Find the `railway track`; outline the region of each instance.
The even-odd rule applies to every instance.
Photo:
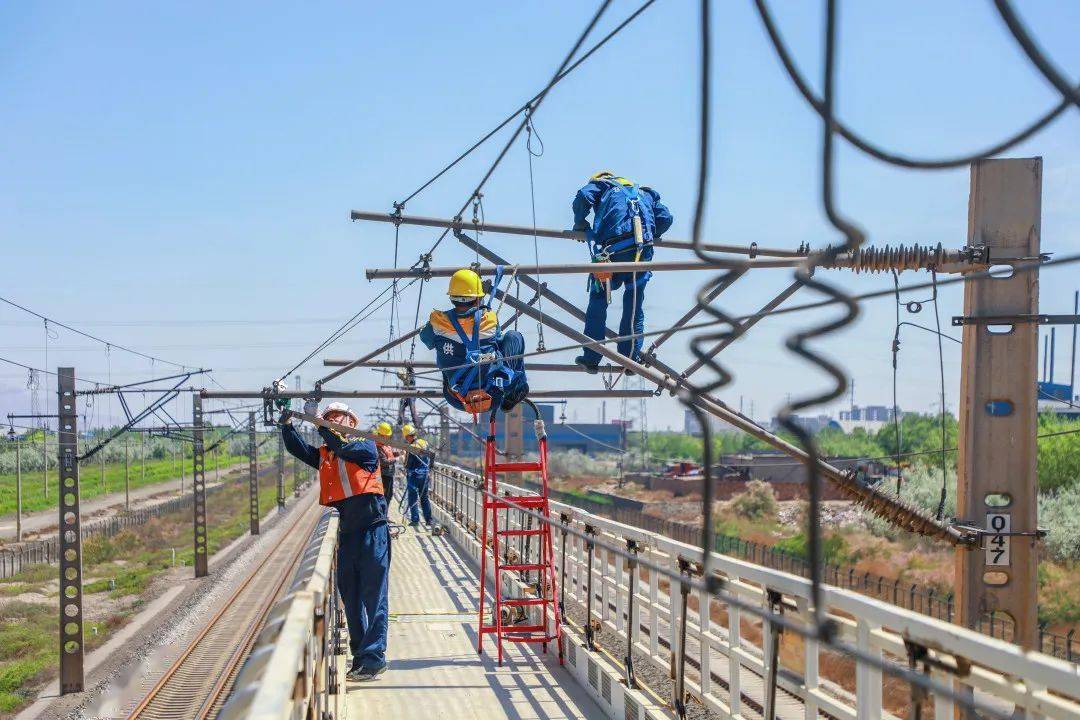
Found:
[[[235,676],[269,611],[294,573],[295,567],[320,516],[318,505],[309,499],[307,506],[298,509],[297,532],[283,531],[259,562],[219,608],[152,688],[127,716],[131,720],[180,720],[214,718],[230,691]]]

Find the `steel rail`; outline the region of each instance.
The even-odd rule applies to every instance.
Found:
[[[194,698],[190,694],[185,698],[189,704],[178,706],[167,700],[165,708],[155,708],[154,704],[196,651],[204,640],[224,626],[220,624],[231,609],[237,608],[246,591],[256,577],[261,577],[260,572],[272,561],[280,558],[279,553],[286,544],[309,536],[318,523],[319,515],[315,514],[313,521],[308,524],[306,533],[283,532],[259,563],[229,597],[129,715],[127,719],[189,717]],[[281,589],[291,576],[298,560],[306,547],[306,542],[300,541],[296,550],[289,556],[277,580],[269,593],[263,592],[254,615],[246,625],[238,638],[233,635],[239,642],[232,642],[236,649],[216,678],[209,694],[196,710],[193,717],[206,718],[228,683],[227,676],[231,675],[246,655],[244,651],[255,637],[257,628],[261,626]],[[318,507],[312,503],[311,508]]]
[[[769,259],[765,260],[744,260],[706,264],[700,260],[655,262],[629,262],[577,263],[518,266],[518,274],[539,275],[589,274],[601,271],[608,273],[621,273],[707,270],[717,267],[735,267],[752,269],[779,268],[793,268],[804,264],[802,259]],[[433,267],[421,266],[412,268],[389,268],[367,269],[364,276],[369,280],[417,278],[450,278],[462,267]],[[494,276],[499,266],[473,266],[472,269],[482,276]]]
[[[593,347],[599,354],[656,384],[660,389],[685,395],[685,399],[699,408],[783,452],[806,463],[811,463],[811,456],[801,448],[766,430],[751,419],[729,407],[721,401],[703,393],[688,391],[679,380],[624,356],[550,316],[542,314],[501,290],[495,294],[508,305],[537,320],[583,346]],[[882,493],[862,484],[834,466],[818,458],[815,464],[821,474],[835,484],[851,499],[909,531],[944,539],[955,545],[969,545],[977,539],[971,534],[937,521],[896,497]]]
[[[226,398],[247,399],[259,398],[272,400],[277,399],[303,399],[318,395],[323,398],[382,399],[431,398],[443,398],[442,392],[435,390],[418,390],[414,391],[402,390],[369,391],[357,390],[296,390],[279,392],[256,390],[204,390],[200,391],[203,398],[218,399]],[[568,399],[625,397],[630,398],[650,397],[654,394],[650,391],[636,390],[531,390],[529,396],[533,398],[545,398]]]
[[[437,363],[430,361],[406,361],[370,360],[358,363],[343,359],[324,359],[323,364],[327,367],[342,367],[346,366],[357,367],[388,368],[438,369]],[[570,372],[584,372],[585,370],[582,366],[574,364],[556,363],[528,363],[526,370],[531,371]],[[603,373],[622,373],[624,368],[611,365],[598,366],[597,371]]]
[[[794,282],[787,287],[763,306],[757,313],[741,321],[729,337],[719,341],[705,353],[703,357],[696,360],[680,374],[681,380],[685,381],[705,364],[709,360],[722,351],[797,292],[802,286],[802,282]]]
[[[464,222],[459,219],[446,219],[406,215],[392,215],[388,213],[352,210],[349,218],[354,221],[370,221],[440,228],[452,230],[469,229],[490,233],[539,237],[584,242],[587,235],[581,231],[540,228],[485,222],[479,225]],[[757,247],[755,242],[747,246],[718,244],[705,244],[705,248],[712,251],[755,256],[783,258],[800,258],[806,256],[805,252],[786,249]],[[663,239],[653,239],[654,247],[677,249],[692,249],[692,243],[688,241]]]

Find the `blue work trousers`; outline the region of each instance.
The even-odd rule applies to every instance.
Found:
[[[407,475],[407,501],[409,505],[409,512],[410,522],[415,523],[419,522],[420,511],[422,511],[425,523],[431,524],[432,520],[432,513],[429,495],[429,476],[425,475]]]
[[[623,288],[622,314],[618,334],[624,336],[634,333],[639,335],[644,329],[644,313],[643,308],[646,284],[651,277],[651,272],[637,273],[636,282],[634,273],[614,273],[610,282],[613,297],[619,288]],[[603,340],[605,335],[608,306],[606,292],[602,285],[590,275],[589,286],[589,301],[586,311],[585,334],[593,340]],[[636,360],[639,356],[643,342],[643,337],[637,337],[632,341],[620,341],[617,345],[618,353]],[[584,347],[583,354],[586,362],[591,365],[599,364],[602,356],[592,347]]]
[[[388,620],[388,590],[391,547],[387,523],[383,523],[361,530],[339,535],[337,579],[338,590],[343,602],[349,633],[353,667],[382,668],[386,663]]]

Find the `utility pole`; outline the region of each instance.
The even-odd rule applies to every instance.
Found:
[[[60,367],[57,372],[58,388],[58,468],[60,487],[58,507],[59,511],[59,652],[60,656],[59,685],[61,694],[80,692],[84,689],[82,579],[80,492],[77,443],[77,416],[74,367]]]
[[[1070,372],[1070,402],[1077,396],[1075,382],[1076,361],[1077,341],[1077,326],[1075,323],[1072,328],[1072,342]],[[1080,315],[1080,291],[1074,291],[1074,315]]]
[[[249,510],[250,532],[253,536],[260,533],[259,520],[257,467],[256,422],[256,412],[249,412],[249,438],[248,447],[249,469]]]
[[[145,487],[146,477],[146,458],[148,450],[147,447],[147,438],[145,434],[142,437],[142,447],[141,470],[141,482]]]
[[[450,461],[450,432],[449,409],[445,404],[439,407],[440,421],[440,433],[439,460],[445,463]]]
[[[125,511],[130,511],[130,468],[129,445],[129,436],[125,433],[124,450],[124,465],[125,473],[124,477],[125,495]]]
[[[22,510],[21,462],[21,439],[16,436],[16,484],[17,506],[16,529],[16,542],[22,542],[22,524],[21,520]]]
[[[42,452],[43,474],[43,496],[48,499],[48,465],[47,442],[47,426],[43,421],[42,426]]]
[[[194,577],[205,577],[208,573],[208,555],[205,490],[205,465],[202,399],[198,393],[193,393],[193,410],[192,414],[193,432],[193,481],[192,485],[193,499]]]
[[[1028,649],[1037,649],[1037,477],[1036,468],[1038,325],[1032,319],[1038,312],[1038,269],[969,280],[965,283],[959,429],[957,512],[960,521],[989,531],[980,547],[960,547],[956,553],[958,623],[976,630],[985,613],[1004,612],[1014,621],[1014,642]],[[1010,264],[1022,259],[1040,257],[1042,158],[981,160],[971,166],[968,245],[988,248],[991,264]]]
[[[101,490],[103,495],[107,492],[105,473],[105,464],[104,451],[98,453],[99,459],[100,476]]]
[[[284,492],[285,478],[285,449],[282,435],[278,432],[277,477],[277,506],[279,511],[285,510],[285,496]]]

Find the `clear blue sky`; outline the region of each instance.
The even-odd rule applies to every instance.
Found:
[[[386,210],[533,93],[551,74],[593,11],[592,3],[66,3],[5,3],[0,9],[0,158],[0,293],[50,316],[161,357],[214,368],[219,383],[253,389],[267,384],[384,287],[364,280],[363,269],[392,263],[392,229],[348,222],[350,208]],[[988,2],[843,2],[838,107],[842,119],[891,148],[931,155],[982,147],[1047,110],[1057,99],[1013,44]],[[607,167],[659,189],[677,217],[671,237],[688,237],[695,163],[697,3],[662,0],[552,93],[535,118],[547,152],[535,162],[539,225],[567,227],[571,195],[589,174]],[[792,247],[836,241],[819,208],[819,122],[798,97],[772,54],[750,1],[715,3],[715,148],[706,229],[710,240]],[[878,244],[924,242],[960,247],[966,239],[968,172],[912,173],[881,166],[840,145],[839,204]],[[781,341],[805,316],[769,319],[725,354],[738,379],[726,398],[753,397],[755,416],[767,419],[785,399],[824,382],[785,352]],[[1080,126],[1075,109],[1012,154],[1045,157],[1043,249],[1061,254],[1080,251]],[[850,369],[860,404],[891,402],[889,355],[894,309],[888,299],[867,304],[859,323],[823,346]],[[128,381],[148,375],[151,364],[62,332],[50,344],[49,365],[74,364],[80,376]],[[1080,3],[1023,2],[1023,15],[1060,68],[1080,69]],[[518,144],[490,182],[485,199],[488,220],[527,224],[531,216],[525,148]],[[911,330],[902,346],[901,406],[928,410],[937,392],[936,342]],[[459,207],[499,147],[492,143],[409,204],[410,213],[448,217]],[[776,1],[776,15],[805,72],[819,85],[821,3]],[[45,362],[41,324],[9,308],[0,307],[0,355],[39,367]],[[649,286],[646,321],[654,327],[673,321],[687,308],[704,275],[660,275]],[[788,271],[765,271],[742,280],[724,296],[734,311],[751,310],[789,281]],[[1069,312],[1080,274],[1071,268],[1043,273],[1041,303],[1046,312]],[[386,339],[388,312],[384,309],[324,355],[354,356]],[[29,409],[24,372],[0,366],[0,411]],[[436,237],[431,230],[402,229],[401,262],[409,265]],[[682,409],[668,397],[650,402],[650,425],[682,427]],[[522,263],[533,260],[530,239],[489,236],[491,246]],[[583,260],[579,244],[541,240],[542,262]],[[959,383],[956,346],[945,348],[949,405],[954,408]],[[450,238],[440,249],[435,264],[449,265],[473,259]],[[690,362],[684,335],[667,344],[662,357],[677,367]],[[889,276],[834,276],[856,291],[889,284]],[[584,278],[579,276],[552,281],[565,296],[584,300]],[[618,0],[602,23],[609,29],[637,5]],[[961,309],[958,291],[943,292],[942,323]],[[378,375],[358,370],[342,387],[377,387]],[[569,415],[592,421],[598,405],[577,401]],[[401,322],[411,328],[416,299],[410,290]],[[443,294],[437,281],[424,294],[424,311]],[[97,423],[120,412],[106,403],[95,409]],[[306,385],[322,372],[314,363],[300,371]],[[569,381],[536,375],[535,389]],[[574,376],[572,387],[598,387],[599,380]],[[1060,342],[1058,371],[1067,364],[1067,342]],[[530,346],[536,327],[523,323]]]

